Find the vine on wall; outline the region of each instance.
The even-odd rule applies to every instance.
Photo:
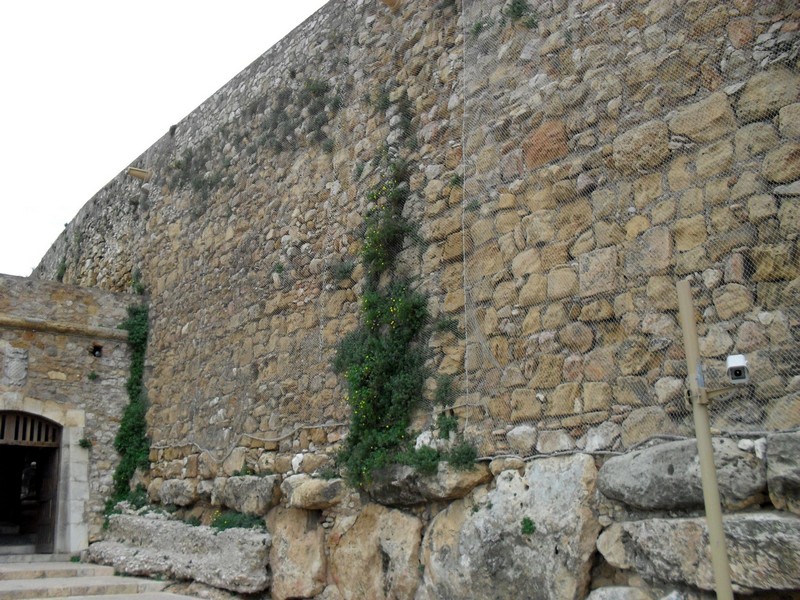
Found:
[[[127,498],[130,492],[130,482],[137,468],[149,468],[149,457],[150,441],[147,435],[147,426],[145,418],[147,407],[147,402],[143,382],[145,356],[149,329],[148,309],[146,305],[128,307],[128,317],[118,328],[128,330],[128,340],[131,351],[130,373],[126,386],[129,398],[129,402],[124,411],[118,432],[114,441],[114,446],[121,458],[113,477],[114,486],[111,500],[112,504]]]

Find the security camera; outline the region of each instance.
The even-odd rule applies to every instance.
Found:
[[[750,380],[748,367],[748,363],[744,355],[731,355],[727,357],[726,366],[728,378],[732,384],[741,385],[748,384]]]

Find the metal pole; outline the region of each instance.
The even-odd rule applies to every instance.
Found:
[[[688,373],[689,387],[691,395],[705,508],[716,594],[718,600],[733,600],[730,570],[724,535],[720,500],[712,446],[705,385],[699,357],[699,349],[694,310],[689,282],[685,279],[677,282],[677,288],[680,322],[683,333]]]

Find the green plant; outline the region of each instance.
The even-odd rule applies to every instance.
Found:
[[[138,268],[133,270],[132,275],[131,285],[134,293],[142,296],[145,292],[145,287],[141,280],[141,272]]]
[[[351,277],[355,267],[355,262],[352,260],[346,259],[348,260],[343,260],[336,263],[331,266],[331,271],[335,280],[340,281],[347,279]]]
[[[453,377],[449,375],[438,375],[436,382],[437,384],[434,399],[435,404],[443,406],[448,406],[452,405],[454,396],[453,383]]]
[[[285,269],[284,265],[281,263],[276,263],[273,268],[273,272],[274,272],[280,275],[280,274],[284,273]]]
[[[70,562],[73,563],[80,563],[81,561],[81,559],[79,555],[74,555],[70,557]]]
[[[471,29],[471,34],[475,37],[479,36],[484,29],[489,26],[489,22],[484,21],[480,20],[474,23]]]
[[[385,90],[382,90],[379,95],[376,102],[376,106],[377,110],[381,111],[385,111],[389,108],[391,104],[389,92]]]
[[[91,371],[87,376],[87,377],[89,380],[90,381],[96,381],[99,377],[99,376],[95,371]]]
[[[93,442],[88,438],[84,437],[79,439],[78,443],[79,447],[80,447],[84,449],[91,449],[93,446]]]
[[[434,448],[427,446],[423,446],[417,449],[412,449],[400,454],[398,460],[400,463],[409,465],[413,467],[422,475],[434,475],[437,471],[439,462],[441,461],[441,454]]]
[[[253,468],[247,465],[245,465],[240,469],[234,472],[232,476],[252,476],[256,474]]]
[[[529,14],[530,10],[527,0],[512,0],[505,12],[505,15],[513,21],[517,21]]]
[[[120,461],[113,476],[113,503],[130,497],[129,482],[137,468],[147,468],[149,464],[149,451],[150,441],[147,436],[145,415],[147,408],[147,403],[143,385],[144,363],[149,328],[148,317],[148,309],[146,305],[128,307],[128,318],[118,328],[128,330],[128,341],[131,353],[130,373],[126,385],[129,402],[124,410],[119,429],[114,441],[115,450],[120,454]]]
[[[534,522],[527,516],[522,518],[521,525],[521,531],[522,535],[528,536],[533,534],[536,530],[536,526]]]
[[[365,163],[359,160],[356,164],[354,171],[354,179],[356,180],[360,179],[361,175],[362,175],[365,167]]]
[[[253,528],[264,529],[265,525],[263,519],[257,516],[230,511],[222,512],[217,511],[212,519],[210,526],[221,531],[234,528]]]
[[[331,138],[326,138],[324,142],[322,143],[322,147],[323,151],[329,154],[333,152],[335,145],[334,140],[330,139]]]
[[[437,417],[437,427],[439,431],[439,437],[442,439],[449,439],[451,433],[457,431],[458,421],[454,415],[448,415],[445,413],[440,413]]]
[[[199,526],[202,524],[200,519],[196,516],[192,516],[187,518],[183,521],[188,525],[193,526]]]
[[[534,29],[538,27],[538,17],[535,15],[530,15],[522,20],[522,24],[529,29]],[[570,44],[572,43],[571,36],[571,32],[567,30],[567,43]]]
[[[457,470],[462,471],[473,470],[477,457],[477,450],[473,445],[466,441],[462,441],[451,449],[445,457],[449,464]]]
[[[57,268],[56,275],[56,280],[59,282],[63,282],[63,279],[66,273],[67,267],[66,259],[64,257],[60,262]]]
[[[453,187],[462,187],[463,185],[463,178],[460,174],[456,173],[454,173],[449,182],[452,188]]]
[[[477,211],[480,209],[480,202],[477,200],[472,200],[466,205],[465,210],[472,212]]]

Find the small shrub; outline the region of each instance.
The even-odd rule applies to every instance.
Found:
[[[334,140],[330,139],[331,138],[326,138],[324,142],[322,144],[322,148],[324,152],[329,154],[333,153],[335,146]]]
[[[273,272],[274,272],[280,275],[280,274],[284,273],[285,269],[284,265],[281,263],[276,263],[273,268]]]
[[[453,415],[448,415],[444,413],[440,413],[437,418],[437,427],[439,430],[439,437],[442,439],[449,439],[451,433],[457,431],[458,423],[457,417]]]
[[[463,178],[460,174],[456,173],[451,177],[450,182],[451,187],[462,187],[463,185]]]
[[[63,282],[63,279],[66,273],[67,267],[66,259],[62,259],[57,268],[56,277],[57,282]]]
[[[439,375],[437,378],[437,382],[434,401],[437,405],[448,406],[452,405],[454,393],[453,390],[453,378],[449,375]]]
[[[480,205],[479,201],[475,200],[472,200],[471,202],[467,204],[466,209],[468,211],[472,212],[477,211],[480,209]]]
[[[512,20],[517,21],[529,14],[530,10],[527,0],[512,0],[505,12],[506,16]]]
[[[95,372],[93,371],[89,373],[87,377],[90,381],[96,381],[99,377],[99,375]]]
[[[217,511],[214,515],[211,524],[212,527],[221,531],[234,528],[244,528],[249,529],[253,528],[264,529],[265,525],[263,519],[257,516],[230,511],[222,512]]]
[[[387,111],[391,104],[390,96],[388,91],[383,90],[379,95],[377,100],[376,105],[377,110],[382,111]]]
[[[463,441],[451,449],[446,456],[447,462],[457,470],[462,471],[473,470],[477,457],[477,449],[471,444],[465,441]]]
[[[70,562],[73,563],[80,563],[81,561],[81,559],[79,555],[75,555],[70,557]]]
[[[188,517],[184,522],[189,525],[192,526],[199,526],[201,525],[201,521],[198,517],[194,516],[190,517]]]
[[[434,475],[437,471],[439,462],[441,461],[441,455],[437,450],[428,446],[422,446],[421,448],[410,450],[401,454],[399,462],[414,467],[421,475]]]
[[[252,467],[246,465],[233,473],[233,476],[252,476],[256,474]]]
[[[522,518],[521,525],[521,531],[522,535],[528,536],[533,534],[536,530],[536,526],[534,522],[527,516]]]
[[[336,281],[341,281],[350,278],[355,268],[355,262],[352,260],[344,260],[332,265],[331,270],[333,276]]]
[[[92,441],[88,438],[84,437],[79,440],[78,444],[80,448],[86,449],[90,449],[94,446],[93,445]]]

